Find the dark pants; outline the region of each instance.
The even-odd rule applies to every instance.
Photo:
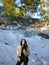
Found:
[[[28,63],[28,57],[21,57],[21,59],[20,57],[21,61],[17,61],[17,64],[15,65],[21,65],[22,62],[24,62],[24,65],[27,65]]]

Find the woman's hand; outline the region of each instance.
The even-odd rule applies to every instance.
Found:
[[[21,61],[20,57],[19,59],[18,57],[18,61]]]
[[[24,50],[23,52],[25,57],[27,54],[27,52]]]

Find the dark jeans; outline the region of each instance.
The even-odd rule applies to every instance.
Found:
[[[20,57],[21,61],[17,61],[16,65],[21,65],[22,62],[24,62],[24,65],[27,65],[28,63],[28,57],[21,57],[21,59]]]

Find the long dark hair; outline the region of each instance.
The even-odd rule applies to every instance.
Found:
[[[22,41],[24,40],[25,42],[24,46],[25,50],[27,49],[28,45],[27,46],[27,41],[24,39],[23,38],[20,43],[21,47],[22,45]]]

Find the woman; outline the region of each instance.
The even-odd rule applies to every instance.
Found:
[[[17,52],[18,60],[16,65],[21,65],[22,62],[24,62],[24,65],[27,65],[28,63],[28,57],[30,54],[29,49],[27,43],[25,39],[22,39],[19,46],[18,45]]]

